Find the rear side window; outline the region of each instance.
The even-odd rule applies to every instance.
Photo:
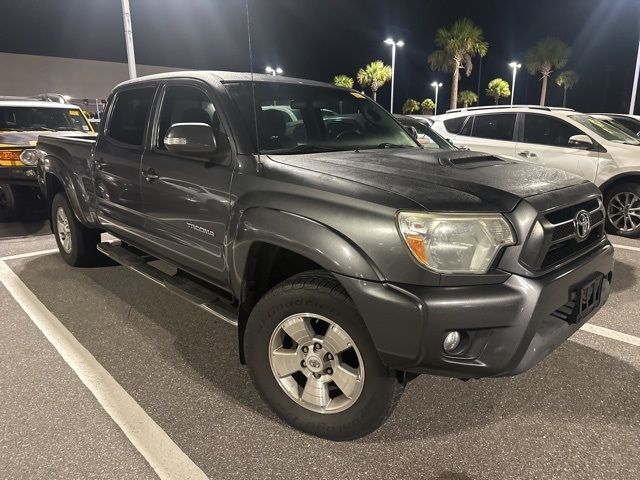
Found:
[[[571,136],[578,135],[582,133],[581,131],[564,121],[553,117],[544,115],[526,114],[525,116],[523,140],[525,143],[529,143],[562,147],[568,147],[568,141]]]
[[[515,129],[516,114],[491,114],[489,115],[478,115],[473,118],[473,124],[471,136],[482,138],[509,141],[513,141],[514,127]]]
[[[115,101],[112,114],[109,122],[107,135],[117,141],[134,146],[141,146],[143,142],[144,133],[155,89],[155,87],[145,87],[122,91],[116,94]]]
[[[465,120],[469,117],[463,116],[462,117],[458,117],[446,120],[443,122],[446,129],[449,133],[456,134],[460,134],[462,130]]]

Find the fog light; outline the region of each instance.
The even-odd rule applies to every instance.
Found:
[[[451,352],[455,350],[460,344],[461,336],[460,332],[456,331],[452,331],[447,334],[443,342],[443,348],[445,352]]]

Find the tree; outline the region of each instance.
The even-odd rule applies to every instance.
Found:
[[[491,97],[495,99],[495,104],[498,105],[500,98],[506,98],[511,95],[509,83],[501,78],[497,78],[490,81],[486,90],[486,95]]]
[[[392,73],[391,66],[384,64],[381,60],[377,60],[370,63],[364,68],[359,69],[356,76],[358,83],[363,87],[369,86],[371,90],[373,100],[376,101],[378,89],[382,87],[385,83],[391,79]]]
[[[565,66],[571,54],[571,48],[559,39],[551,37],[546,37],[540,41],[526,52],[525,57],[525,64],[528,71],[531,75],[541,74],[542,85],[540,101],[540,105],[545,105],[548,81],[555,68],[561,68]]]
[[[435,102],[431,99],[429,98],[425,98],[420,104],[420,112],[423,114],[433,114],[435,111]]]
[[[461,103],[464,108],[466,108],[478,102],[478,96],[475,92],[468,90],[464,90],[459,93],[458,99],[458,103]]]
[[[405,114],[410,114],[418,112],[420,109],[420,104],[415,100],[410,98],[405,101],[405,102],[402,107],[402,113]]]
[[[568,90],[574,87],[580,80],[580,76],[574,71],[570,70],[566,70],[559,74],[555,81],[557,85],[563,88],[563,107],[566,107],[567,95]]]
[[[340,74],[333,77],[333,84],[336,86],[345,88],[349,89],[353,88],[354,82],[353,78],[343,74]]]
[[[451,108],[457,108],[458,85],[460,76],[460,69],[464,69],[467,77],[471,75],[473,67],[472,57],[476,55],[483,57],[487,53],[489,44],[484,40],[483,31],[469,19],[464,18],[455,22],[450,29],[440,27],[436,34],[435,42],[437,49],[427,58],[432,69],[452,74],[451,103]]]

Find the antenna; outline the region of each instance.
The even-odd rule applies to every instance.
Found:
[[[245,0],[246,10],[247,26],[250,67],[251,84],[254,119],[255,133],[257,153],[257,166],[259,170],[261,167],[260,155],[259,132],[257,114],[255,90],[254,73],[253,60],[251,36],[251,24],[250,17],[249,0]]]

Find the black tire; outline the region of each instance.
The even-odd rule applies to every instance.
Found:
[[[23,212],[25,204],[25,193],[23,188],[7,184],[0,184],[0,222],[7,222],[16,220],[20,218]]]
[[[640,237],[640,211],[634,212],[632,217],[628,217],[627,223],[625,225],[624,216],[616,215],[615,212],[621,212],[620,199],[628,198],[632,200],[632,208],[636,208],[640,207],[640,185],[633,183],[622,184],[617,185],[607,190],[604,198],[606,215],[606,229],[608,233],[629,238],[636,238]],[[638,226],[634,226],[636,222]]]
[[[61,255],[65,262],[72,266],[93,266],[101,264],[103,256],[98,251],[96,247],[100,240],[100,232],[86,227],[79,222],[72,210],[65,194],[59,193],[54,196],[51,206],[51,216],[53,231]],[[64,247],[59,230],[57,218],[59,208],[63,211],[68,223],[70,239],[70,247],[68,251]]]
[[[294,276],[273,288],[257,303],[249,318],[244,336],[246,360],[252,380],[263,399],[280,418],[288,424],[309,434],[335,441],[352,440],[366,435],[377,429],[392,412],[404,388],[396,373],[383,365],[364,324],[354,304],[338,281],[326,272],[312,271]],[[334,413],[317,413],[297,403],[281,387],[271,369],[269,346],[272,333],[284,319],[302,311],[328,317],[349,335],[357,346],[366,371],[361,392],[353,404],[345,410]]]

